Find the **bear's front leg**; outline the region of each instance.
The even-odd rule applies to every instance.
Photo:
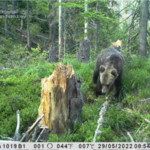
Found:
[[[114,96],[117,100],[119,97],[122,84],[121,79],[117,79],[115,82],[114,89],[113,88],[114,94]]]
[[[96,88],[95,93],[97,98],[99,95],[103,95],[102,92],[102,86],[100,82],[100,77],[98,75],[96,86]]]

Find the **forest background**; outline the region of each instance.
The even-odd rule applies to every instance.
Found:
[[[102,133],[98,136],[97,141],[126,142],[131,140],[127,133],[130,133],[135,141],[148,142],[150,138],[150,131],[148,130],[150,126],[150,91],[150,59],[149,55],[150,51],[149,22],[149,7],[148,0],[80,0],[65,1],[49,0],[1,0],[0,3],[0,115],[0,133],[1,137],[13,137],[17,120],[15,111],[20,110],[21,116],[21,124],[20,133],[25,132],[29,126],[31,126],[36,119],[40,103],[41,91],[41,79],[49,76],[53,72],[55,63],[60,61],[66,64],[68,63],[72,65],[77,76],[81,76],[82,82],[81,91],[84,97],[85,104],[82,111],[82,125],[75,124],[73,130],[66,131],[60,136],[50,133],[48,141],[52,142],[67,141],[67,142],[74,141],[82,142],[87,141],[92,142],[97,125],[97,121],[100,109],[105,99],[103,96],[96,98],[94,92],[94,87],[92,84],[92,76],[94,69],[97,56],[101,50],[110,46],[112,42],[119,40],[123,41],[122,52],[125,58],[125,65],[123,78],[122,101],[112,102],[111,103],[104,117],[104,121],[101,129]],[[90,56],[86,63],[78,59],[81,39],[87,39],[90,43],[89,52]]]

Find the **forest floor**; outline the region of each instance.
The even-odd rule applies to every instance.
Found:
[[[41,90],[41,79],[50,76],[54,70],[54,64],[50,64],[47,60],[44,60],[46,53],[42,53],[37,56],[38,48],[32,49],[33,53],[29,56],[24,50],[23,53],[20,45],[20,51],[16,48],[8,58],[7,51],[2,59],[3,61],[0,65],[0,67],[5,67],[1,64],[5,64],[8,68],[12,68],[14,69],[0,71],[0,134],[4,137],[12,137],[14,134],[17,120],[15,111],[20,110],[21,116],[21,126],[20,131],[21,133],[25,132],[30,125],[35,121],[38,113],[38,108],[40,104]],[[149,142],[150,138],[150,113],[150,65],[150,58],[143,59],[133,55],[134,56],[125,57],[125,66],[123,76],[123,87],[121,93],[120,101],[111,101],[107,110],[104,116],[104,122],[100,129],[102,132],[97,138],[97,142],[130,142],[131,140],[128,135],[128,131],[133,138],[135,142]],[[99,116],[99,112],[105,100],[105,96],[100,96],[96,99],[94,92],[94,85],[92,85],[92,76],[95,65],[95,61],[91,61],[88,63],[78,63],[74,55],[68,55],[70,58],[62,60],[65,65],[68,63],[73,66],[77,77],[81,76],[82,82],[81,91],[84,97],[84,105],[81,116],[82,122],[82,126],[75,122],[74,126],[74,130],[64,131],[64,134],[59,137],[51,133],[48,141],[53,142],[92,142],[97,125],[97,121]]]

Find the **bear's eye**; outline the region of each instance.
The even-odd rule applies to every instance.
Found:
[[[118,75],[116,69],[115,69],[111,71],[111,74],[116,77]]]
[[[102,74],[105,70],[105,67],[103,66],[104,65],[100,66],[100,71]]]

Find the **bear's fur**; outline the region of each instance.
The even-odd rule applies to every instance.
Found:
[[[113,47],[109,47],[109,48],[102,50],[102,51],[98,56],[96,64],[94,73],[93,74],[93,83],[96,84],[96,96],[100,95],[104,95],[113,90],[113,95],[114,93],[115,98],[118,98],[120,90],[122,83],[122,76],[124,63],[124,59],[122,55],[118,50]]]

